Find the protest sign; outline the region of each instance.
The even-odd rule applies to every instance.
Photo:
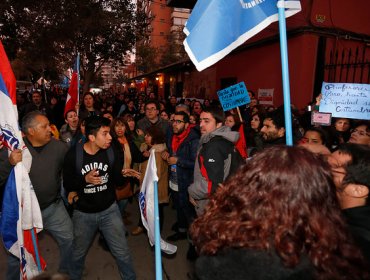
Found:
[[[332,117],[337,117],[357,119],[363,119],[370,120],[370,85],[368,84],[335,83],[328,83],[324,82],[322,88],[322,96],[320,104],[319,111],[322,112],[332,113]]]
[[[270,89],[258,89],[258,98],[259,104],[264,105],[273,105],[273,100],[274,88]]]
[[[332,114],[330,113],[322,113],[314,111],[311,114],[311,125],[317,125],[326,126],[330,126],[331,124],[331,120]]]
[[[247,89],[244,82],[239,82],[241,83],[236,84],[224,89],[217,92],[219,99],[224,111],[227,111],[237,107],[245,104],[250,103],[250,97],[249,97]]]

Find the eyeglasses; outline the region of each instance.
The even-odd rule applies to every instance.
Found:
[[[185,121],[179,120],[171,120],[171,122],[178,124],[185,123]]]

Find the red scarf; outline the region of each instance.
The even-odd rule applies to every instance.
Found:
[[[172,149],[174,153],[176,153],[178,148],[188,135],[190,133],[190,129],[191,129],[188,125],[188,128],[182,132],[182,133],[178,135],[174,134],[172,140]]]

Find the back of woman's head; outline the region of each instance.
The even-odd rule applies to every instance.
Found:
[[[279,146],[267,149],[258,154],[244,166],[220,188],[211,199],[204,215],[200,217],[194,222],[191,230],[194,242],[201,253],[211,255],[228,248],[246,248],[264,250],[275,250],[286,266],[293,267],[298,264],[302,255],[308,256],[318,272],[319,276],[328,279],[339,275],[351,267],[347,258],[361,259],[358,249],[353,247],[344,225],[335,194],[335,188],[331,178],[330,168],[321,158],[299,147],[283,147]]]
[[[146,129],[145,133],[150,135],[152,138],[152,145],[165,143],[166,141],[164,132],[158,127],[156,126],[150,126],[150,127]]]

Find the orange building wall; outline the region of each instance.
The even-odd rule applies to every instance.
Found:
[[[150,9],[155,17],[151,23],[152,28],[151,39],[151,46],[157,48],[161,47],[166,46],[167,42],[166,36],[169,35],[171,26],[171,14],[172,8],[166,6],[166,0],[157,0],[151,3]],[[163,35],[160,33],[163,32]]]

